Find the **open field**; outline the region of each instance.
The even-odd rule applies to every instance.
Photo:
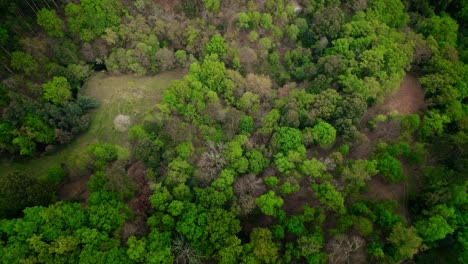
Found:
[[[93,97],[99,102],[100,106],[91,112],[91,123],[89,129],[67,145],[58,147],[55,151],[38,157],[17,161],[2,160],[0,164],[0,177],[14,170],[20,170],[24,172],[38,176],[45,174],[50,166],[61,163],[71,156],[85,149],[90,144],[98,142],[107,142],[119,145],[123,147],[127,147],[127,133],[116,130],[114,126],[114,119],[119,115],[129,116],[131,124],[134,124],[141,120],[146,112],[154,105],[160,101],[162,92],[172,81],[183,77],[184,71],[179,70],[162,73],[155,76],[134,76],[130,75],[116,76],[110,76],[102,72],[97,73],[88,79],[80,92],[83,95]]]

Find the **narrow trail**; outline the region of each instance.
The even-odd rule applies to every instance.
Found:
[[[419,83],[416,77],[412,76],[411,74],[407,74],[401,84],[399,89],[386,97],[383,103],[370,107],[361,119],[361,126],[360,130],[365,136],[360,140],[361,141],[351,148],[350,155],[353,159],[361,159],[366,158],[371,154],[372,148],[376,141],[380,139],[385,139],[388,141],[395,140],[400,134],[398,122],[387,122],[381,123],[377,129],[370,131],[367,127],[367,122],[379,114],[388,114],[395,111],[403,115],[414,114],[424,107],[424,92]]]
[[[396,111],[403,115],[414,114],[424,108],[424,92],[415,76],[407,74],[401,84],[399,89],[392,94],[387,96],[382,104],[379,104],[369,108],[361,120],[361,131],[364,135],[360,142],[356,144],[351,148],[350,155],[351,159],[367,159],[371,155],[373,147],[378,140],[383,140],[387,142],[396,142],[401,134],[398,121],[393,121],[380,123],[378,127],[371,131],[367,128],[367,122],[379,114],[387,114]],[[398,202],[400,206],[398,207],[397,211],[406,218],[407,222],[411,221],[407,207],[408,199],[408,182],[389,184],[380,176],[375,176],[367,183],[369,187],[368,197],[373,200],[394,200]],[[404,162],[403,164],[405,176],[414,173]]]

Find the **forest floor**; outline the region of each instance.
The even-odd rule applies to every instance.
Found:
[[[382,104],[379,104],[368,109],[361,121],[361,130],[364,134],[363,138],[350,150],[350,156],[354,159],[367,159],[371,154],[374,146],[378,140],[382,140],[388,143],[397,143],[401,134],[399,122],[393,121],[379,123],[379,126],[373,130],[367,129],[367,122],[377,115],[382,114],[388,114],[395,111],[403,115],[414,114],[424,107],[424,92],[416,78],[408,73],[398,89],[392,94],[387,96]],[[394,200],[398,202],[398,206],[397,211],[409,222],[411,221],[407,207],[407,198],[409,189],[413,189],[414,178],[417,173],[414,169],[405,162],[402,162],[404,173],[407,177],[406,181],[402,183],[396,183],[390,184],[384,181],[383,177],[377,176],[372,178],[368,183],[369,191],[366,195],[372,200]]]
[[[172,80],[181,79],[186,73],[182,70],[164,72],[154,76],[135,76],[131,75],[111,76],[103,72],[97,73],[90,77],[81,90],[80,94],[92,97],[100,103],[99,107],[91,112],[91,121],[90,126],[87,131],[80,135],[69,144],[64,146],[60,146],[51,152],[30,159],[13,161],[14,160],[4,160],[0,161],[0,177],[14,170],[19,170],[37,177],[44,175],[51,166],[60,164],[69,158],[85,150],[88,145],[98,142],[106,142],[118,145],[124,148],[128,147],[127,132],[116,129],[114,122],[117,116],[124,115],[129,117],[131,124],[137,124],[151,108],[151,107],[160,102],[163,90],[168,87]],[[78,186],[63,186],[67,189],[74,189],[69,192],[76,192],[83,184],[86,185],[86,180],[75,183],[70,183]]]

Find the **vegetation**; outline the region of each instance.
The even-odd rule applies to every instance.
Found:
[[[221,1],[217,0],[159,1],[82,0],[78,1],[0,1],[0,232],[0,263],[385,263],[428,263],[437,256],[438,263],[465,263],[468,258],[467,190],[468,70],[468,4],[464,1],[343,0],[339,1]],[[417,76],[425,106],[413,111],[387,102],[386,98],[402,96],[398,88],[408,74]]]

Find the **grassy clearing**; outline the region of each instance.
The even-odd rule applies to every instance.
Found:
[[[95,110],[91,113],[91,123],[88,131],[76,138],[73,142],[68,145],[59,147],[54,152],[31,159],[15,161],[2,160],[0,164],[0,177],[14,170],[19,170],[36,176],[40,176],[46,173],[51,166],[63,162],[81,151],[85,150],[88,145],[98,142],[107,142],[119,145],[123,147],[128,147],[127,133],[116,130],[113,122],[116,116],[120,114],[130,116],[132,124],[138,123],[149,109],[161,100],[162,91],[169,85],[172,80],[183,78],[184,71],[171,71],[152,76],[139,77],[130,75],[120,76],[109,76],[101,72],[94,75],[89,79],[80,92],[83,95],[90,96],[96,99],[100,104],[99,108]]]

